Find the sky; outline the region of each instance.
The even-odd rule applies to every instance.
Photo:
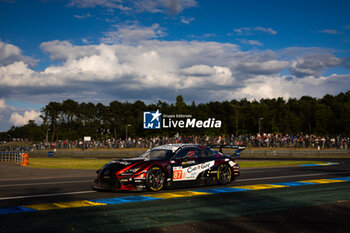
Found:
[[[334,95],[350,90],[350,1],[306,0],[281,1],[269,0],[76,0],[0,0],[0,131],[6,131],[12,126],[22,126],[32,119],[41,124],[40,110],[51,101],[62,101],[70,98],[76,101],[108,104],[113,100],[133,102],[140,99],[146,103],[156,103],[160,100],[173,103],[178,95],[182,95],[187,103],[201,103],[245,98],[249,100],[267,98],[299,98],[305,95],[320,98],[328,93]]]

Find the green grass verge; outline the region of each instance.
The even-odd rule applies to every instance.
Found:
[[[72,159],[60,158],[29,158],[29,166],[36,168],[45,168],[68,169],[98,169],[113,159],[78,159],[70,158]],[[267,167],[290,166],[295,166],[303,164],[308,164],[323,163],[319,161],[272,161],[264,160],[262,161],[238,161],[242,168],[257,167]]]

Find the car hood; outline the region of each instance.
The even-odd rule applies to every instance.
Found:
[[[96,172],[103,172],[107,170],[109,170],[113,172],[118,171],[124,168],[133,164],[141,163],[151,161],[159,161],[164,160],[166,159],[152,158],[146,158],[137,157],[133,158],[123,158],[112,161],[106,164],[99,170]]]
[[[112,161],[112,162],[117,163],[128,165],[139,162],[156,161],[160,161],[165,160],[167,159],[159,158],[145,158],[139,157],[136,157],[132,158],[123,158]]]

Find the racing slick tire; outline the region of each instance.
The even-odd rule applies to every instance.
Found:
[[[165,185],[165,174],[163,170],[159,167],[155,166],[156,167],[151,167],[148,171],[146,177],[146,181],[145,181],[147,189],[150,191],[154,191],[155,192],[161,190]]]
[[[229,165],[225,163],[221,164],[220,164],[217,170],[217,178],[218,184],[222,185],[226,185],[230,183],[232,179],[232,171]]]

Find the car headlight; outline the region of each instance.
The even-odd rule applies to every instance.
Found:
[[[140,168],[138,167],[134,168],[131,168],[128,170],[122,173],[124,174],[122,175],[127,174],[132,174],[137,172]]]
[[[127,171],[134,173],[136,172],[141,168],[138,167],[136,168],[132,168]]]

